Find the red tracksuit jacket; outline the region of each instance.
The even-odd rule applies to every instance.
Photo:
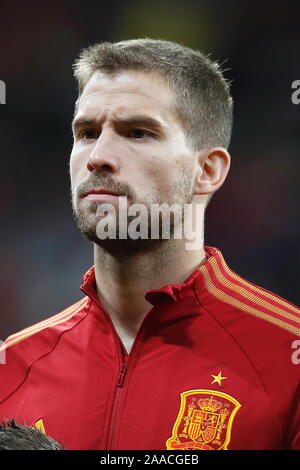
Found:
[[[127,355],[109,317],[100,304],[95,289],[94,268],[87,271],[81,288],[86,296],[63,312],[9,337],[5,343],[6,364],[0,364],[0,420],[13,417],[20,423],[38,427],[69,449],[141,449],[145,450],[188,449],[300,449],[300,418],[299,385],[300,365],[294,348],[300,335],[300,309],[276,295],[250,283],[232,271],[226,264],[220,251],[215,248],[206,247],[207,260],[182,284],[173,284],[147,292],[145,296],[152,306],[141,326],[129,355]]]

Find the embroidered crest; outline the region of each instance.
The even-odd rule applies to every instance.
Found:
[[[230,441],[232,424],[235,416],[241,405],[236,399],[227,394],[213,390],[197,389],[181,393],[181,406],[172,433],[172,437],[167,440],[166,445],[168,450],[178,449],[185,450],[227,450],[227,446]]]

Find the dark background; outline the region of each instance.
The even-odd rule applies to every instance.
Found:
[[[118,40],[145,36],[177,41],[210,54],[224,64],[227,79],[233,80],[232,93],[235,103],[234,128],[231,147],[232,167],[225,184],[212,199],[206,215],[206,244],[220,248],[231,268],[254,283],[262,286],[299,305],[300,256],[299,233],[300,107],[291,102],[291,82],[300,78],[300,9],[296,2],[276,1],[220,1],[172,0],[156,1],[62,1],[64,2],[6,1],[0,3],[0,79],[6,82],[8,104],[0,105],[1,197],[0,268],[0,339],[8,335],[58,312],[83,296],[79,288],[82,275],[93,264],[92,245],[82,238],[72,220],[69,190],[68,161],[72,145],[70,125],[77,91],[71,67],[81,48],[102,40]]]

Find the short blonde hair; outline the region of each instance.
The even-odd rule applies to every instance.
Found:
[[[221,69],[217,62],[213,62],[200,52],[170,41],[158,40],[145,38],[114,42],[103,42],[83,49],[74,64],[74,75],[78,83],[78,98],[76,102],[75,111],[80,97],[86,85],[94,72],[98,70],[108,74],[115,75],[125,70],[135,70],[159,73],[175,93],[174,111],[179,115],[184,125],[188,142],[194,150],[219,146],[228,148],[231,136],[233,100],[230,95],[229,83],[224,77]]]

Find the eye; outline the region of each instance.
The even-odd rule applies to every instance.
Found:
[[[141,129],[131,129],[128,134],[129,137],[135,139],[140,140],[146,137],[152,136],[152,133],[148,131]]]
[[[87,129],[80,131],[78,134],[78,139],[82,139],[87,140],[96,139],[98,138],[97,131],[93,129]]]

